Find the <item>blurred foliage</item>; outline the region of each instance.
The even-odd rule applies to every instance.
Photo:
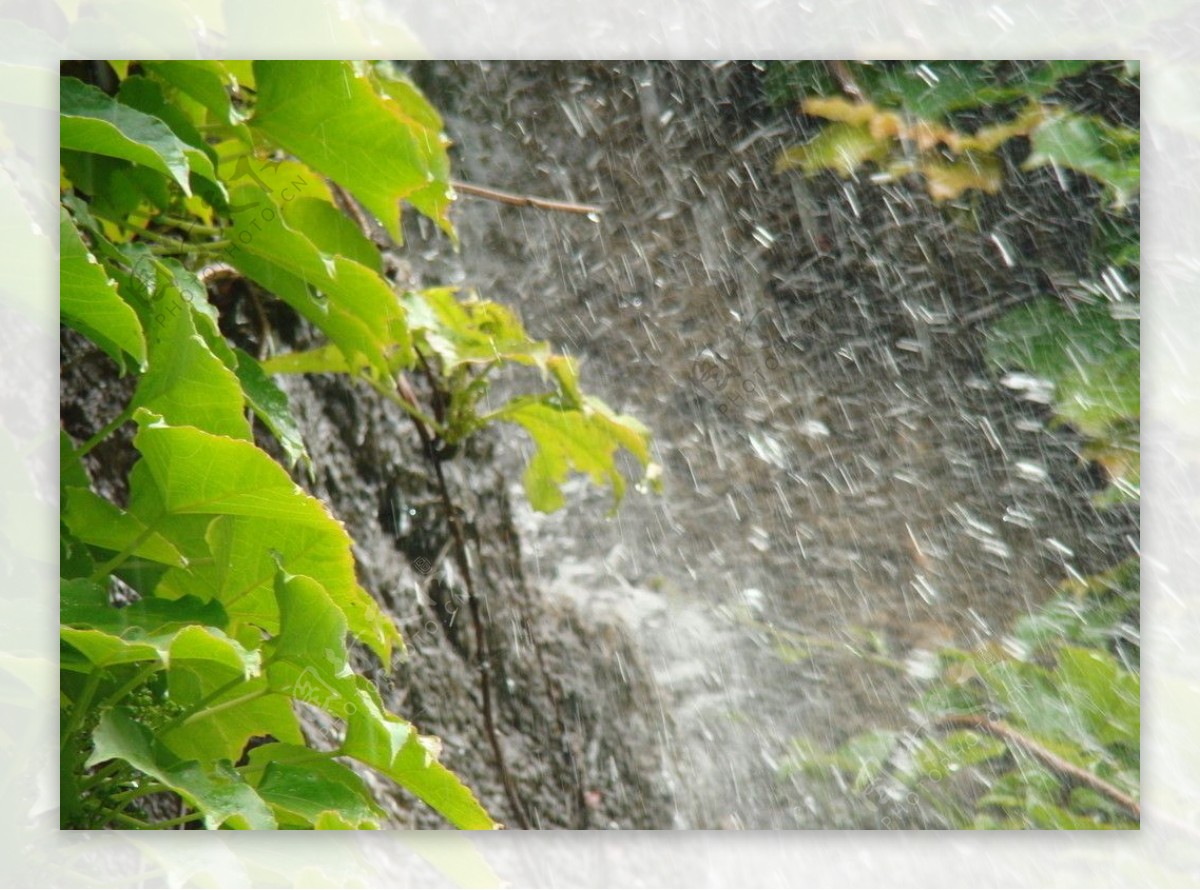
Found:
[[[817,780],[837,782],[847,793],[872,799],[887,812],[917,801],[949,826],[961,828],[1042,828],[1093,829],[1137,827],[1140,737],[1139,639],[1136,625],[1138,574],[1135,560],[1093,578],[1066,583],[1045,607],[1019,622],[1009,639],[972,651],[945,649],[938,654],[938,675],[916,705],[919,729],[877,729],[854,736],[830,751],[805,738],[795,739],[783,774],[801,772]]]
[[[1087,218],[1093,234],[1089,273],[1048,295],[1017,307],[984,328],[985,355],[1006,386],[1048,406],[1050,424],[1071,426],[1080,435],[1079,457],[1101,468],[1108,485],[1095,499],[1099,506],[1136,503],[1139,497],[1140,393],[1138,192],[1140,184],[1138,114],[1139,68],[1135,62],[860,62],[772,63],[765,79],[769,99],[823,122],[813,139],[780,153],[776,170],[855,177],[873,167],[872,182],[887,182],[914,175],[937,203],[978,194],[1003,194],[1009,176],[1041,167],[1052,167],[1066,193],[1073,177],[1098,184],[1083,199],[1095,201]],[[830,750],[798,738],[784,769],[835,780],[850,794],[874,796],[884,813],[916,799],[950,826],[980,828],[1125,828],[1137,826],[1140,746],[1138,557],[1134,556],[1105,571],[1064,582],[1053,599],[1017,623],[1007,640],[972,651],[941,649],[934,678],[915,707],[920,729],[874,729]]]
[[[830,122],[809,142],[783,150],[776,162],[777,173],[797,168],[809,175],[826,169],[848,178],[870,163],[883,179],[898,179],[911,174],[920,176],[934,200],[952,200],[973,189],[995,194],[1002,185],[1004,167],[999,150],[1018,137],[1030,145],[1021,169],[1045,166],[1073,170],[1102,183],[1113,207],[1124,208],[1136,197],[1139,181],[1140,141],[1137,129],[1065,106],[1054,91],[1070,78],[1091,75],[1093,68],[1115,64],[1084,61],[1054,61],[1037,63],[945,61],[894,63],[841,61],[776,63],[768,68],[765,90],[775,104],[796,103],[805,115]],[[1136,91],[1137,69],[1122,68],[1122,80]]]
[[[1101,467],[1110,486],[1096,498],[1104,505],[1137,499],[1140,484],[1139,469],[1140,361],[1139,326],[1135,319],[1113,317],[1120,305],[1105,301],[1070,306],[1053,299],[1042,299],[1008,313],[987,331],[987,357],[1001,370],[1020,370],[1044,386],[1029,386],[1030,380],[1016,375],[1004,379],[1033,398],[1047,398],[1052,406],[1055,423],[1072,425],[1085,439],[1080,455]]]

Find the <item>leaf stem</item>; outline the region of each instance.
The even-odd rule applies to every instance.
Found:
[[[150,823],[109,808],[101,808],[99,812],[113,821],[139,829],[151,829],[156,827]]]
[[[442,426],[424,412],[417,406],[415,398],[403,377],[399,377],[396,389],[391,389],[382,383],[373,379],[366,378],[372,387],[383,396],[398,405],[413,419],[440,438],[444,436],[445,431]]]
[[[151,782],[130,790],[116,794],[107,799],[115,803],[123,803],[144,796],[157,793],[168,792],[173,790],[157,782]]]
[[[122,564],[143,544],[155,533],[153,525],[148,526],[123,550],[107,562],[98,567],[88,579],[93,583],[98,583],[106,577],[112,574]]]
[[[271,694],[271,690],[266,687],[209,707],[202,707],[205,701],[210,701],[218,695],[244,681],[243,677],[238,677],[216,691],[192,709],[191,713],[183,715],[160,729],[158,733],[160,737],[177,730],[195,721],[221,712]]]
[[[105,782],[120,770],[125,761],[115,758],[109,761],[96,772],[79,783],[78,788],[85,792],[95,788],[99,785]]]
[[[199,812],[194,812],[158,822],[151,823],[148,827],[155,829],[169,829],[205,818],[203,814]]]
[[[77,449],[75,453],[78,458],[83,457],[114,432],[132,418],[133,409],[131,404],[121,412]]]
[[[69,741],[78,729],[91,705],[92,700],[99,685],[103,671],[100,667],[95,666],[89,676],[79,697],[73,705],[71,713],[61,734],[60,749],[65,750]]]

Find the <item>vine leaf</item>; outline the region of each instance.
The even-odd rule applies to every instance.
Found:
[[[299,425],[290,409],[287,396],[271,379],[257,360],[240,349],[235,349],[236,365],[235,372],[248,402],[256,415],[278,440],[288,459],[290,467],[302,462],[311,475],[313,471],[313,464],[302,437]]]
[[[232,104],[227,88],[231,83],[230,75],[221,62],[209,60],[182,60],[178,61],[142,61],[142,68],[191,97],[213,113],[217,121],[234,126],[242,121],[242,115]]]
[[[90,767],[115,758],[123,760],[177,793],[203,814],[206,828],[275,829],[277,825],[269,806],[227,761],[219,761],[205,768],[197,761],[184,761],[155,739],[150,730],[138,724],[127,709],[118,707],[104,712],[92,736],[94,749],[86,764]]]
[[[131,475],[131,512],[141,515],[158,512],[162,519],[154,525],[178,545],[175,528],[168,520],[192,517],[216,517],[206,523],[205,541],[212,559],[207,566],[192,566],[187,572],[172,570],[161,582],[165,592],[211,597],[215,586],[232,619],[250,621],[270,631],[278,619],[274,604],[268,601],[273,573],[267,567],[274,549],[305,559],[325,581],[330,597],[352,632],[387,663],[394,645],[401,644],[400,632],[369,594],[356,584],[350,538],[342,525],[329,514],[321,502],[303,492],[277,463],[251,443],[216,435],[190,427],[173,427],[141,408],[134,417],[141,426],[133,442],[142,455],[144,469]],[[179,534],[196,534],[186,522]]]
[[[324,253],[301,232],[287,224],[282,209],[265,189],[252,185],[242,185],[232,189],[231,202],[238,208],[230,234],[233,244],[228,253],[229,261],[247,276],[277,294],[322,331],[342,350],[350,366],[358,367],[364,362],[381,375],[387,374],[392,363],[411,363],[411,348],[403,309],[387,282],[370,268],[346,257]]]
[[[544,368],[551,354],[548,344],[530,338],[520,321],[512,311],[495,302],[476,298],[458,299],[456,288],[433,288],[417,292],[406,293],[401,300],[408,313],[409,326],[426,353],[432,353],[442,360],[444,371],[449,372],[463,365],[480,364],[503,360]]]
[[[181,141],[164,121],[118,102],[97,88],[69,76],[60,79],[60,147],[126,160],[147,167],[172,179],[186,195],[191,195],[189,173],[194,170],[197,174],[215,182],[216,175],[211,161],[205,152]]]
[[[247,766],[242,771],[247,775],[261,774],[257,784],[258,794],[270,804],[281,827],[306,827],[350,829],[377,829],[387,816],[373,801],[365,782],[349,768],[333,760],[331,756],[300,745],[270,743],[249,751]]]
[[[346,722],[346,733],[340,752],[378,770],[415,794],[460,828],[487,829],[496,827],[473,795],[450,771],[436,761],[441,742],[431,737],[420,736],[410,723],[386,711],[374,685],[351,670],[344,643],[346,625],[336,609],[331,609],[327,591],[312,578],[289,574],[280,568],[274,585],[281,617],[281,626],[267,670],[273,688],[318,707]]]
[[[401,241],[399,201],[419,196],[422,210],[444,225],[444,214],[438,210],[451,201],[445,136],[430,127],[427,103],[416,94],[380,95],[366,66],[340,61],[256,61],[253,67],[259,95],[251,125],[310,166],[344,186],[379,219],[396,242]]]
[[[1099,117],[1065,113],[1051,115],[1033,131],[1030,137],[1032,150],[1022,168],[1029,169],[1047,165],[1069,168],[1095,179],[1104,185],[1115,209],[1124,209],[1137,194],[1140,186],[1140,139],[1137,132],[1109,124]]]
[[[169,600],[157,597],[147,597],[125,606],[117,607],[110,604],[107,590],[100,584],[84,579],[62,581],[60,588],[60,619],[63,624],[79,627],[88,627],[121,637],[136,627],[146,634],[162,634],[193,623],[213,627],[225,627],[228,616],[219,603],[202,601],[192,597]]]
[[[519,424],[530,434],[537,449],[524,474],[524,483],[531,505],[541,512],[553,512],[565,503],[561,488],[571,471],[586,473],[596,485],[610,485],[613,490],[615,511],[625,493],[625,479],[615,460],[617,451],[623,448],[632,454],[644,469],[643,484],[659,489],[661,469],[650,458],[650,435],[644,425],[630,416],[617,414],[602,401],[579,392],[574,364],[564,357],[554,357],[547,364],[560,387],[559,393],[540,396],[518,397],[494,413],[493,417]]]
[[[152,532],[141,520],[87,488],[69,487],[64,491],[66,498],[62,518],[70,531],[80,542],[119,554],[128,549],[131,554],[163,564],[180,567],[186,566],[187,560],[172,543],[156,532]]]
[[[88,337],[124,369],[125,355],[132,356],[143,369],[147,358],[144,332],[137,314],[120,296],[113,281],[108,277],[102,265],[91,255],[65,209],[60,209],[60,311],[66,324]]]
[[[324,254],[331,256],[344,256],[357,262],[379,275],[382,270],[382,262],[379,250],[362,232],[359,227],[330,201],[304,196],[299,196],[282,204],[285,217],[290,226],[303,234]]]
[[[210,349],[205,339],[198,334],[190,302],[171,277],[155,275],[155,291],[150,296],[153,315],[150,326],[148,368],[139,380],[132,404],[150,410],[171,424],[193,426],[226,436],[248,440],[252,438],[250,426],[244,414],[244,395],[238,377]],[[200,299],[207,303],[201,292]]]
[[[289,697],[271,691],[267,679],[261,676],[237,684],[235,688],[211,698],[225,684],[238,679],[238,675],[221,665],[208,661],[186,659],[186,650],[178,652],[173,647],[171,669],[166,673],[171,700],[186,707],[204,706],[177,727],[161,731],[159,737],[180,757],[206,763],[216,760],[238,761],[251,738],[269,736],[287,743],[304,744],[304,738]]]

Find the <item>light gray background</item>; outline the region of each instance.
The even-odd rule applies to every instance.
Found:
[[[1200,522],[1200,276],[1198,176],[1200,129],[1200,5],[1192,0],[1031,2],[952,0],[734,3],[730,0],[523,0],[519,2],[305,0],[271,5],[243,0],[63,0],[62,5],[33,0],[0,24],[0,514],[0,879],[7,886],[671,886],[1194,886],[1200,883]],[[61,833],[57,832],[56,583],[57,402],[56,259],[57,62],[61,58],[106,58],[126,55],[147,57],[754,58],[1135,58],[1143,61],[1143,438],[1143,830],[1136,833],[629,833],[468,835],[444,832],[302,836],[213,833]]]

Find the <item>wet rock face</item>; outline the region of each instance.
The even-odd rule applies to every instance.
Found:
[[[546,828],[653,828],[669,823],[670,814],[662,788],[657,729],[645,716],[658,713],[651,687],[627,638],[614,626],[585,618],[560,602],[548,602],[525,578],[504,475],[496,466],[490,441],[483,437],[446,465],[449,484],[466,532],[490,650],[497,729],[513,781],[531,825]],[[317,472],[313,481],[297,470],[296,481],[323,500],[351,533],[361,582],[397,620],[407,642],[408,656],[386,669],[359,652],[359,668],[373,675],[391,709],[444,742],[443,762],[474,790],[494,817],[514,828],[518,824],[507,802],[484,729],[475,649],[462,581],[448,547],[449,535],[429,464],[407,419],[364,387],[330,376],[283,379]],[[70,331],[64,332],[61,410],[64,428],[80,442],[117,413],[131,394],[109,359]],[[123,479],[136,457],[128,436],[119,436],[87,457],[97,488],[120,501],[125,495]],[[394,787],[370,778],[397,827],[446,827],[438,815]],[[317,740],[332,730],[317,712],[304,715],[306,731]],[[276,445],[259,430],[259,445],[274,454]]]
[[[823,799],[801,776],[782,781],[776,769],[796,734],[834,747],[856,731],[903,724],[916,691],[913,678],[850,653],[868,649],[902,662],[943,646],[993,642],[1072,573],[1095,571],[1126,556],[1137,533],[1135,512],[1098,512],[1088,500],[1097,489],[1070,430],[1046,428],[1046,410],[1003,389],[984,361],[982,331],[989,319],[1084,272],[1090,248],[1087,184],[1068,195],[1050,173],[1027,175],[1001,195],[936,207],[919,185],[773,175],[776,153],[813,135],[812,122],[761,105],[753,65],[622,63],[428,63],[413,72],[445,113],[458,177],[474,184],[603,206],[599,219],[510,208],[464,197],[455,211],[464,250],[450,257],[410,218],[412,264],[429,280],[452,281],[517,306],[532,333],[583,359],[583,385],[652,428],[668,491],[661,500],[630,498],[616,521],[601,521],[605,498],[578,491],[559,517],[548,521],[517,508],[532,577],[586,614],[611,616],[631,629],[666,698],[677,825],[762,828],[879,826],[882,814],[874,801]],[[811,641],[783,659],[771,624]],[[505,439],[498,455],[516,473],[522,464],[521,445]],[[904,813],[888,825],[937,825],[924,813]]]

